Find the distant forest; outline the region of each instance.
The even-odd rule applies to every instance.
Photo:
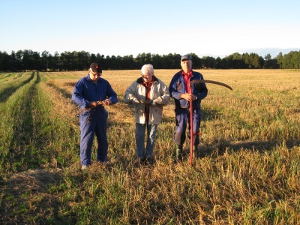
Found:
[[[136,58],[132,55],[124,56],[105,56],[98,53],[96,54],[83,51],[74,51],[72,52],[66,51],[60,54],[57,52],[53,55],[47,51],[43,51],[42,53],[30,50],[20,50],[16,52],[12,50],[11,54],[0,51],[0,71],[23,71],[28,70],[51,71],[76,71],[87,70],[92,62],[98,62],[101,66],[103,70],[115,70],[140,69],[143,64],[149,63],[153,65],[155,69],[180,69],[180,54],[170,53],[166,55],[162,55],[147,53],[138,54]],[[215,69],[300,69],[300,51],[292,51],[287,54],[282,54],[281,52],[273,59],[269,53],[264,58],[255,53],[234,53],[223,58],[206,56],[200,58],[194,53],[190,53],[193,63],[193,68],[196,69],[206,68]]]

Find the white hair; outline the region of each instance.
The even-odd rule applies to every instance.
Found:
[[[141,69],[141,73],[144,74],[148,74],[148,73],[153,75],[154,73],[153,65],[151,64],[145,64]]]

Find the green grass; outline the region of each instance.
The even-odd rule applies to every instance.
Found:
[[[88,171],[81,172],[79,160],[79,135],[78,108],[72,103],[70,98],[75,82],[81,77],[85,76],[87,72],[27,73],[12,73],[8,75],[0,75],[0,112],[2,116],[0,123],[0,217],[0,223],[5,224],[300,224],[300,218],[300,171],[300,116],[300,70],[205,70],[201,71],[206,79],[222,81],[232,86],[234,90],[230,91],[218,86],[208,85],[210,95],[202,101],[203,119],[201,125],[201,149],[205,154],[204,158],[194,159],[193,168],[189,164],[189,141],[184,146],[186,156],[183,162],[173,162],[174,102],[164,108],[164,118],[159,128],[155,152],[156,162],[155,166],[134,167],[133,162],[135,158],[135,142],[134,137],[135,127],[132,108],[122,102],[125,90],[140,74],[138,70],[130,71],[104,71],[103,78],[108,79],[119,96],[119,103],[108,108],[109,114],[109,162],[106,167],[94,163]],[[157,70],[155,74],[168,85],[172,76],[176,70]],[[95,154],[96,142],[92,148]]]

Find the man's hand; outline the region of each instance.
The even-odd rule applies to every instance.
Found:
[[[154,99],[152,102],[151,100],[151,105],[153,106],[157,105],[157,103]]]
[[[111,104],[111,101],[108,99],[107,99],[103,101],[95,101],[91,102],[89,106],[92,108],[94,108],[100,105],[107,106]]]
[[[132,103],[136,104],[140,103],[138,99],[136,98],[134,98],[130,101],[132,101]]]
[[[183,93],[185,94],[181,94],[180,97],[189,101],[193,100],[191,101],[193,101],[197,99],[197,96],[189,93]]]
[[[97,105],[98,105],[96,101],[92,101],[94,102],[90,102],[89,106],[92,108],[97,107]]]
[[[111,105],[111,101],[109,99],[105,99],[107,100],[102,101],[102,105],[107,106]]]

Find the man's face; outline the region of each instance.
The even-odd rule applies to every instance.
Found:
[[[144,73],[146,74],[142,74],[142,79],[143,77],[144,82],[148,82],[152,81],[153,74],[151,72],[147,71],[147,72]]]
[[[101,73],[93,72],[91,69],[90,72],[89,72],[91,80],[95,80],[94,81],[99,79],[99,78],[101,75]]]
[[[192,67],[192,63],[191,60],[184,60],[182,61],[181,62],[181,66],[183,71],[186,72],[190,71]]]

